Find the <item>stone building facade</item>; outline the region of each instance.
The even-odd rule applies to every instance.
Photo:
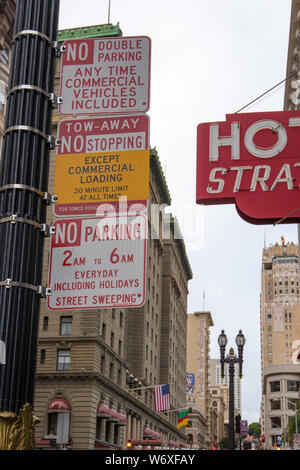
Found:
[[[213,326],[213,320],[210,312],[202,311],[204,312],[195,312],[192,314],[188,314],[187,329],[187,373],[194,375],[194,392],[187,394],[187,405],[193,407],[196,403],[201,409],[206,421],[206,426],[204,439],[206,448],[211,448],[211,444],[212,438],[208,424],[210,414],[209,407],[209,393],[208,389],[209,381],[209,362],[210,340],[210,332],[209,328]]]
[[[282,373],[285,366],[296,363],[300,344],[300,318],[299,295],[299,267],[298,246],[293,243],[286,243],[283,237],[280,245],[278,243],[263,250],[262,261],[262,276],[260,310],[261,356],[262,390],[266,389],[263,386],[266,368],[278,365],[282,366]],[[262,431],[268,440],[267,429],[269,426],[266,420],[267,407],[266,398],[263,392],[262,401],[261,417]]]
[[[159,446],[175,448],[186,443],[185,432],[177,429],[177,412],[154,412],[154,385],[169,383],[172,409],[185,407],[186,333],[188,281],[192,276],[183,240],[175,237],[177,223],[171,220],[169,239],[162,236],[166,220],[163,211],[158,211],[157,218],[148,210],[149,232],[153,234],[147,243],[147,297],[143,307],[136,309],[121,309],[49,311],[44,300],[42,304],[40,320],[37,375],[34,412],[42,420],[36,428],[37,447],[48,448],[58,433],[58,428],[65,427],[69,442],[67,446],[76,449],[109,448],[123,448],[129,439],[137,446]],[[170,205],[171,199],[156,149],[151,149],[150,166],[149,208]],[[121,36],[120,26],[102,25],[59,32],[59,41],[80,37]],[[44,283],[48,282],[49,240],[45,247],[44,266]],[[53,191],[55,156],[53,152],[50,165],[49,192]],[[56,77],[56,94],[59,95],[59,62]],[[54,219],[50,209],[48,215],[49,225]],[[54,131],[59,119],[57,113],[54,118]]]
[[[224,437],[225,433],[225,429],[224,425],[225,419],[225,411],[226,407],[225,398],[227,397],[227,393],[224,392],[225,387],[219,386],[208,386],[209,396],[209,412],[208,423],[210,430],[212,445],[215,447],[217,447]]]
[[[299,413],[296,409],[296,405],[299,401],[300,387],[300,381],[299,364],[281,364],[268,366],[264,369],[263,386],[263,391],[265,398],[265,448],[270,451],[280,438],[284,449],[289,449],[291,446],[287,439],[286,430],[290,419],[295,418],[295,413]]]

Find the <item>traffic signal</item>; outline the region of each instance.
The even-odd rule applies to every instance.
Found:
[[[264,434],[261,438],[261,441],[264,442],[265,442],[265,436]]]
[[[132,446],[132,444],[131,440],[128,440],[126,443],[127,450],[128,448],[129,450]]]
[[[235,416],[235,430],[237,434],[240,434],[240,429],[241,415],[239,414]]]

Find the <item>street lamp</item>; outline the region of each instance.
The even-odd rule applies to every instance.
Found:
[[[238,356],[235,355],[233,348],[230,348],[229,353],[225,358],[225,349],[228,341],[226,336],[224,330],[222,330],[218,338],[218,342],[220,349],[221,377],[224,378],[224,367],[225,363],[229,363],[229,450],[234,450],[235,435],[234,426],[234,374],[235,370],[234,366],[237,362],[239,365],[239,377],[242,378],[243,351],[244,346],[246,341],[241,329],[236,337],[236,342],[238,349]]]

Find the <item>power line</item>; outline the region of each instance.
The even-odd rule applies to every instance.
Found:
[[[291,78],[296,75],[299,71],[298,69],[297,71],[288,76],[284,79],[259,96],[247,104],[234,113],[235,114],[236,114],[243,110],[267,94],[271,91]]]

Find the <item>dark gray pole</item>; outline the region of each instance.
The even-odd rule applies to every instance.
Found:
[[[6,363],[0,366],[0,411],[17,413],[27,403],[33,406],[40,300],[44,290],[41,286],[42,274],[44,237],[47,233],[46,220],[47,205],[49,198],[47,193],[52,121],[53,97],[57,32],[58,26],[59,0],[19,0],[17,4],[10,76],[2,157],[0,167],[0,340],[4,342],[6,347]]]
[[[234,450],[235,448],[235,436],[234,415],[234,372],[235,374],[234,366],[235,362],[234,362],[233,358],[229,358],[229,362],[228,360],[229,366],[229,450]]]

